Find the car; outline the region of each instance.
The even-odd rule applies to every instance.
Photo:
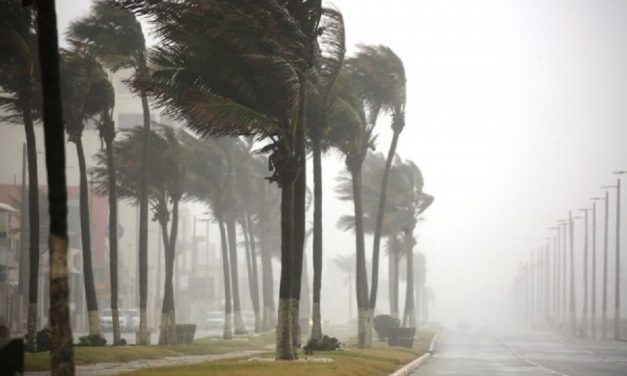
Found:
[[[113,328],[113,324],[112,311],[110,308],[105,308],[100,316],[100,323],[101,329],[105,332],[111,332]],[[120,329],[123,330],[127,327],[127,320],[126,316],[122,310],[118,310],[119,317],[119,321]]]
[[[124,311],[126,318],[126,329],[130,332],[137,332],[139,329],[140,318],[139,315],[139,310],[137,309],[126,309]]]
[[[207,330],[215,330],[222,329],[224,325],[224,312],[218,311],[210,311],[212,312],[208,312],[204,322],[204,325]]]

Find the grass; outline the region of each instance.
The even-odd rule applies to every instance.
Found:
[[[263,349],[266,345],[274,343],[274,335],[266,335],[246,337],[237,337],[229,341],[216,337],[202,338],[197,340],[191,345],[163,346],[138,346],[74,347],[75,365],[82,365],[98,363],[127,362],[137,360],[189,355],[222,354],[237,351]],[[49,353],[27,353],[25,359],[25,370],[28,372],[49,370]]]
[[[343,376],[364,376],[387,375],[421,355],[428,350],[432,334],[421,334],[416,340],[412,349],[407,349],[387,346],[385,343],[375,342],[372,348],[366,349],[359,349],[349,346],[344,351],[318,352],[312,356],[299,355],[303,358],[331,358],[332,362],[310,362],[306,361],[284,362],[249,360],[245,358],[224,360],[186,366],[153,368],[136,371],[125,374],[129,376],[163,376],[182,375],[199,376],[203,375],[258,376],[278,376],[282,375],[299,376],[311,375],[324,376],[338,375]],[[266,353],[258,356],[273,359],[274,353]]]

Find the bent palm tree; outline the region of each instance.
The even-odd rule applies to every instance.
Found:
[[[146,53],[145,40],[140,23],[131,12],[115,5],[113,0],[97,0],[93,4],[89,14],[71,24],[68,31],[68,39],[88,45],[91,54],[95,55],[106,67],[115,71],[121,68],[133,68],[136,77],[145,78],[148,74],[146,62]],[[148,244],[149,178],[148,174],[150,170],[149,147],[151,119],[149,106],[146,92],[140,89],[139,93],[142,105],[144,134],[144,142],[142,158],[143,167],[140,172],[142,180],[139,204],[139,240],[138,244],[139,262],[139,287],[140,313],[139,344],[148,344],[149,339],[147,328],[147,285],[148,263],[147,254]]]
[[[68,252],[67,217],[67,192],[65,176],[65,155],[63,123],[63,109],[61,99],[58,46],[55,6],[55,0],[38,3],[37,24],[39,47],[39,55],[42,81],[44,137],[47,174],[50,218],[50,236],[49,240],[50,256],[50,302],[51,352],[50,363],[52,376],[66,376],[74,374],[74,362],[72,342],[72,333],[69,317],[69,295],[67,258]]]
[[[36,351],[37,307],[39,264],[39,201],[37,155],[33,118],[34,94],[36,83],[37,58],[36,39],[33,11],[30,7],[22,7],[18,2],[10,0],[1,0],[0,5],[0,89],[4,92],[12,95],[8,97],[0,97],[0,106],[8,109],[10,113],[17,114],[22,120],[24,124],[28,165],[28,201],[29,255],[28,259],[29,271],[26,347],[27,351]],[[27,213],[21,213],[25,218]]]
[[[372,281],[369,302],[369,311],[371,318],[374,313],[377,299],[380,245],[386,206],[387,194],[390,171],[395,154],[398,141],[405,124],[405,115],[406,83],[405,72],[402,60],[389,48],[384,46],[362,46],[359,52],[350,62],[355,71],[355,78],[372,111],[373,121],[375,122],[380,110],[390,111],[393,119],[392,123],[393,137],[388,153],[382,179],[377,211],[373,245],[373,260]]]
[[[89,205],[86,164],[82,140],[82,134],[86,122],[96,116],[108,111],[113,107],[114,97],[113,89],[102,67],[90,56],[81,51],[77,50],[72,52],[66,51],[63,55],[63,61],[61,73],[64,108],[64,116],[67,122],[66,129],[70,141],[75,143],[79,165],[80,180],[79,185],[79,196],[84,283],[90,335],[100,335],[100,323],[91,257],[91,221],[89,213]]]

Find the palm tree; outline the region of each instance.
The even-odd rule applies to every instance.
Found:
[[[340,199],[352,199],[354,206],[354,212],[356,247],[356,293],[358,312],[358,346],[362,348],[369,346],[368,333],[369,324],[368,303],[368,288],[364,236],[365,231],[364,226],[362,171],[363,163],[369,149],[373,148],[375,137],[373,132],[375,124],[366,121],[366,114],[363,100],[358,97],[354,90],[351,72],[346,71],[343,84],[339,91],[339,95],[330,116],[331,122],[338,125],[335,129],[337,133],[331,138],[337,142],[336,146],[345,156],[346,167],[350,175],[351,189],[351,194],[347,196],[346,192],[338,192]]]
[[[314,200],[312,253],[313,257],[313,304],[311,337],[318,340],[322,338],[321,311],[321,291],[323,250],[322,233],[323,229],[322,214],[322,152],[329,149],[330,145],[325,139],[328,131],[328,127],[326,115],[333,105],[338,78],[345,59],[345,33],[343,17],[341,13],[334,9],[324,8],[320,23],[319,52],[316,56],[316,69],[318,76],[316,81],[317,101],[308,107],[309,111],[308,127],[313,159]]]
[[[277,359],[294,359],[295,330],[293,317],[298,317],[298,304],[302,266],[302,239],[304,235],[303,185],[302,181],[294,188],[304,161],[304,115],[305,73],[313,64],[314,46],[321,9],[320,1],[258,2],[250,0],[238,2],[236,6],[225,0],[208,3],[197,0],[178,2],[129,1],[120,2],[138,14],[149,16],[156,26],[156,34],[164,43],[156,49],[151,61],[154,71],[149,80],[138,83],[138,87],[146,88],[155,98],[158,104],[168,109],[172,115],[184,119],[189,127],[204,135],[253,135],[270,138],[270,143],[264,150],[271,153],[270,162],[274,172],[270,180],[278,183],[282,191],[282,269],[277,334]]]
[[[90,52],[98,58],[106,67],[115,71],[121,68],[132,68],[135,72],[135,77],[142,78],[148,75],[146,60],[146,51],[145,40],[140,23],[131,12],[115,5],[115,0],[96,0],[93,4],[89,14],[71,24],[68,31],[69,40],[79,41],[89,46]],[[149,178],[148,174],[150,170],[149,147],[151,118],[146,90],[139,89],[139,93],[142,105],[144,133],[144,142],[141,173],[142,180],[139,204],[140,208],[139,229],[139,281],[140,313],[139,344],[148,344],[149,340],[147,328],[147,286],[148,264],[147,254],[148,242]]]
[[[369,311],[372,318],[376,304],[378,288],[378,279],[380,244],[386,207],[387,193],[390,171],[395,154],[398,141],[405,124],[405,115],[406,83],[405,72],[402,60],[388,47],[382,46],[361,46],[360,51],[350,62],[356,73],[356,81],[366,99],[371,110],[370,114],[374,123],[381,109],[391,112],[393,119],[392,123],[393,137],[388,153],[382,179],[377,211],[373,245],[373,262],[372,281],[369,302]]]
[[[10,93],[11,97],[0,97],[0,107],[4,107],[21,118],[24,124],[28,165],[29,253],[29,266],[28,304],[26,345],[27,351],[36,351],[37,307],[39,264],[39,201],[37,157],[33,118],[34,96],[37,84],[37,59],[36,38],[33,11],[30,7],[22,7],[18,2],[11,0],[1,0],[0,5],[0,41],[0,89],[5,93]],[[21,214],[26,217],[26,212]]]
[[[183,148],[179,142],[174,130],[165,126],[160,126],[155,130],[151,130],[150,150],[151,162],[149,193],[150,202],[155,219],[160,225],[165,257],[165,278],[164,295],[162,309],[160,344],[171,344],[176,342],[175,323],[175,311],[173,287],[173,276],[178,226],[178,207],[189,185],[187,177],[186,162],[183,153]],[[138,202],[140,198],[141,180],[140,172],[144,141],[142,127],[137,127],[123,133],[124,137],[114,143],[113,151],[116,167],[116,190],[122,198]],[[97,166],[91,170],[97,192],[103,194],[108,193],[108,171],[105,153],[101,152],[96,155]]]
[[[180,137],[186,151],[185,156],[189,182],[187,187],[190,198],[207,203],[219,225],[221,242],[222,257],[225,297],[225,321],[223,335],[223,339],[231,339],[233,334],[232,324],[233,320],[231,280],[228,242],[225,224],[225,215],[230,203],[226,181],[228,170],[225,151],[219,144],[220,140],[206,139],[202,140],[181,131]]]
[[[64,110],[64,117],[66,121],[66,130],[69,136],[69,141],[75,143],[79,165],[80,180],[79,191],[82,248],[83,252],[83,271],[89,329],[89,335],[100,335],[100,323],[91,258],[91,243],[89,205],[86,164],[82,140],[82,134],[86,122],[94,117],[112,109],[114,100],[114,94],[113,89],[102,67],[89,55],[79,50],[64,52],[61,70]]]
[[[50,363],[52,376],[70,376],[74,374],[74,362],[72,342],[72,332],[69,319],[69,295],[67,258],[68,252],[67,217],[67,191],[65,177],[65,153],[63,129],[63,110],[61,99],[57,29],[56,25],[55,0],[38,3],[37,20],[39,55],[42,81],[44,138],[47,174],[50,217],[50,235],[49,240],[50,258],[50,302],[51,352]]]

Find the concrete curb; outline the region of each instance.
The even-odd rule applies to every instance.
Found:
[[[391,374],[388,376],[407,376],[423,365],[431,356],[434,352],[435,345],[438,338],[438,334],[435,334],[431,341],[428,352],[419,357]]]

